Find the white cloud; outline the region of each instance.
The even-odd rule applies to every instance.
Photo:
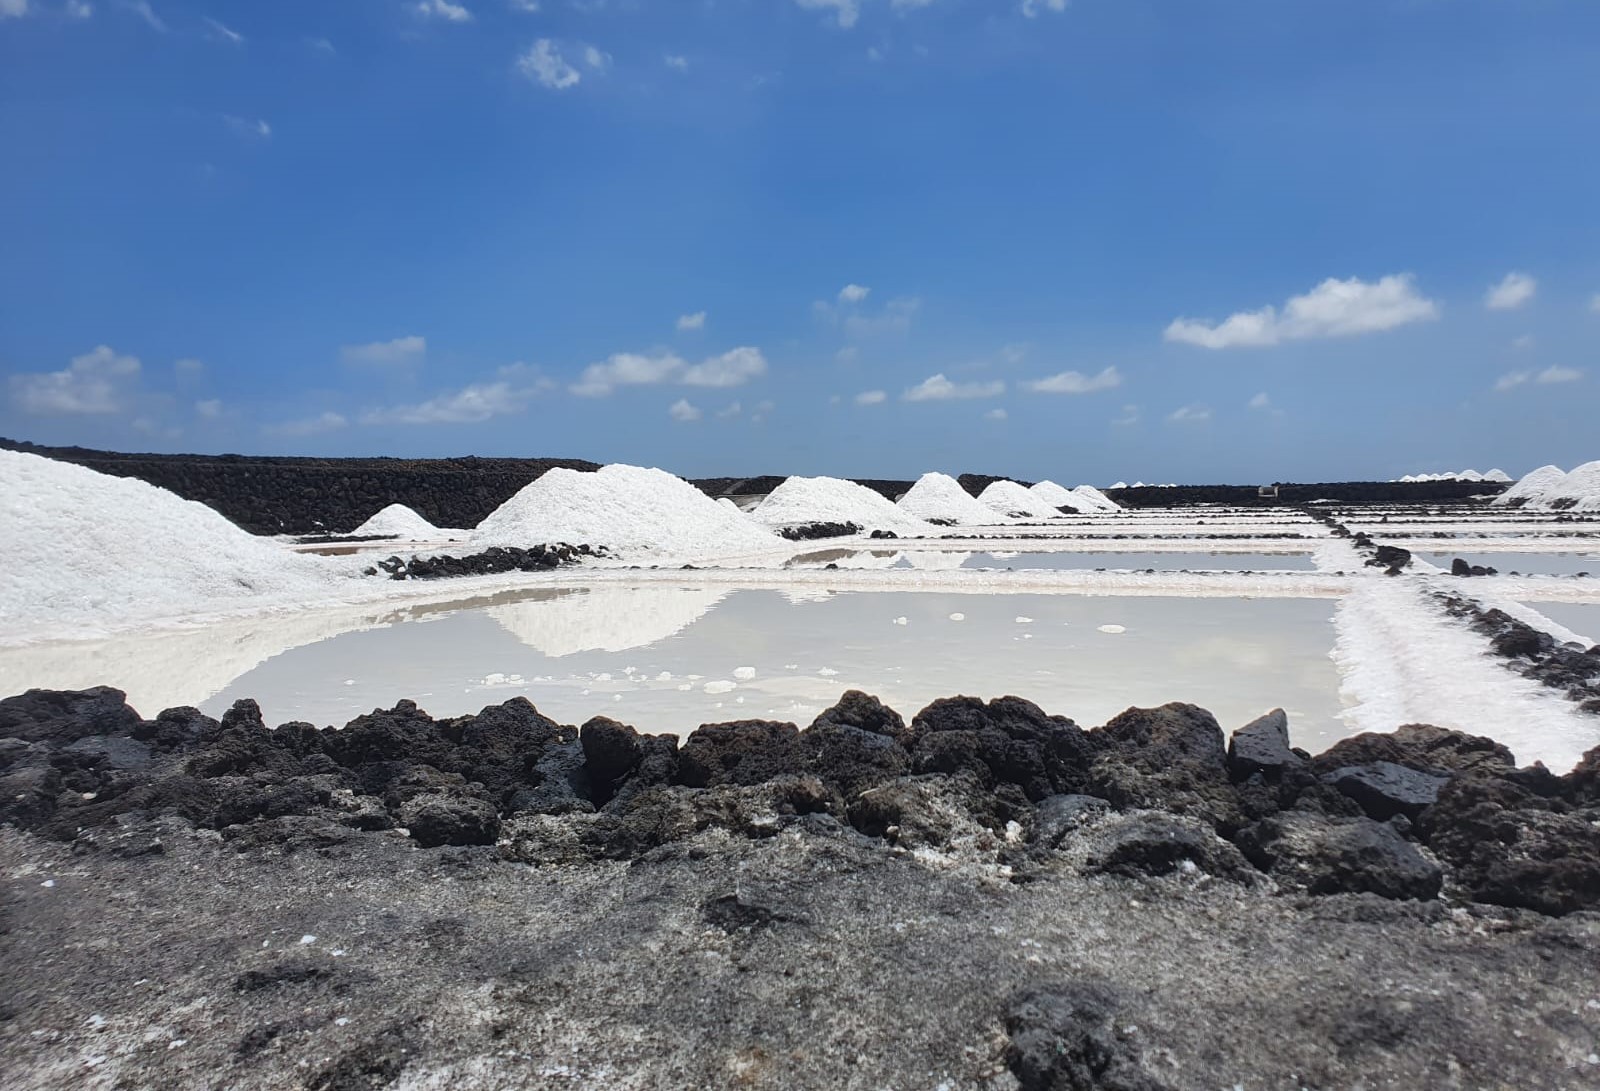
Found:
[[[1581,380],[1584,373],[1581,369],[1553,366],[1538,373],[1535,379],[1537,383],[1546,385],[1573,382]]]
[[[586,45],[583,51],[584,62],[592,69],[602,69],[608,66],[611,60],[610,55],[591,45]]]
[[[765,373],[768,365],[759,349],[747,346],[741,346],[688,368],[682,374],[681,381],[684,385],[720,388],[739,386]]]
[[[1065,11],[1068,5],[1068,0],[1022,0],[1020,11],[1027,18],[1035,18],[1043,12],[1060,13]]]
[[[725,419],[738,416],[743,412],[743,408],[740,402],[735,401],[717,412],[716,417]]]
[[[406,367],[421,363],[426,353],[426,338],[421,336],[411,335],[387,341],[342,346],[340,352],[341,360],[347,365],[384,367]]]
[[[1281,314],[1270,306],[1251,312],[1238,312],[1219,324],[1183,318],[1174,320],[1163,333],[1167,341],[1187,343],[1211,349],[1272,346],[1284,341],[1357,335],[1388,330],[1413,322],[1437,318],[1438,308],[1433,302],[1416,294],[1412,274],[1395,274],[1370,284],[1354,277],[1346,280],[1328,278],[1307,294],[1290,298]]]
[[[832,11],[837,24],[841,29],[848,29],[856,25],[859,18],[859,7],[858,0],[795,0],[801,9]]]
[[[509,0],[509,5],[512,10],[528,13],[538,13],[541,9],[539,0]]]
[[[680,399],[669,407],[669,414],[673,420],[682,423],[697,421],[703,416],[702,411],[684,399]]]
[[[328,411],[314,417],[264,426],[262,430],[265,434],[289,437],[302,437],[323,434],[341,429],[347,426],[348,420],[337,412]]]
[[[245,40],[244,36],[211,17],[203,17],[203,20],[211,30],[213,39],[235,45],[243,44]]]
[[[589,397],[607,396],[618,386],[659,384],[667,382],[679,375],[686,368],[686,361],[670,352],[652,355],[622,353],[613,355],[603,362],[590,365],[583,370],[578,382],[568,387],[574,395]]]
[[[1257,410],[1265,410],[1271,408],[1271,403],[1269,395],[1263,391],[1251,398],[1248,404],[1250,409]]]
[[[997,408],[987,411],[984,415],[985,419],[1000,421],[1008,419],[1008,412],[1003,408]]]
[[[565,90],[581,82],[581,74],[565,60],[556,44],[549,39],[540,39],[518,59],[517,66],[525,77],[549,89]]]
[[[158,32],[165,33],[168,28],[164,22],[153,9],[148,0],[125,0],[123,6],[138,16],[149,26]]]
[[[90,19],[93,13],[93,6],[85,0],[67,0],[64,10],[69,17],[80,20]],[[27,0],[21,0],[25,4]]]
[[[682,55],[667,54],[663,56],[663,61],[667,67],[680,72],[688,72],[690,65],[688,58]]]
[[[849,314],[843,322],[847,333],[853,337],[865,337],[889,333],[904,333],[909,330],[913,317],[921,307],[921,300],[916,297],[899,297],[889,301],[879,315]]]
[[[869,390],[857,394],[854,399],[855,404],[862,406],[871,406],[881,404],[887,400],[887,392],[882,390]]]
[[[362,424],[378,424],[415,425],[478,423],[496,417],[522,412],[527,405],[547,384],[519,387],[504,379],[492,382],[471,384],[455,392],[441,395],[418,404],[374,410],[363,415]]]
[[[266,120],[251,120],[231,115],[223,115],[224,122],[235,131],[244,135],[268,140],[272,135],[272,128]]]
[[[1494,389],[1498,392],[1505,392],[1526,383],[1531,380],[1533,376],[1531,372],[1525,370],[1511,372],[1502,376],[1496,381]]]
[[[1141,418],[1140,407],[1136,405],[1128,404],[1123,406],[1122,413],[1119,417],[1112,419],[1111,423],[1116,426],[1126,427],[1138,424]]]
[[[473,18],[472,14],[465,6],[445,0],[420,0],[412,6],[416,13],[425,18],[436,18],[455,23],[471,22]]]
[[[0,18],[19,18],[27,15],[29,10],[28,0],[0,0]]]
[[[902,393],[903,400],[911,402],[972,399],[995,397],[1005,392],[1005,381],[953,383],[941,373],[932,376]]]
[[[221,416],[223,411],[223,403],[217,399],[196,401],[194,409],[197,415],[206,419],[215,419]]]
[[[135,357],[117,354],[109,346],[101,345],[87,353],[71,359],[67,368],[57,372],[18,374],[10,379],[12,399],[24,413],[43,415],[68,414],[110,414],[123,410],[129,386],[141,372],[140,361]]]
[[[335,56],[338,52],[330,40],[324,37],[310,37],[305,40],[306,46],[314,52],[328,57]]]
[[[1490,288],[1485,295],[1484,302],[1485,307],[1492,310],[1517,310],[1535,296],[1538,282],[1530,275],[1519,272],[1511,272],[1498,284]]]
[[[1205,422],[1211,419],[1212,414],[1209,408],[1199,405],[1192,405],[1179,408],[1168,416],[1169,422]]]
[[[839,302],[852,305],[861,303],[867,299],[870,294],[871,288],[851,283],[845,286],[838,294]]]
[[[1088,376],[1075,371],[1066,371],[1038,380],[1021,383],[1025,389],[1039,393],[1070,394],[1075,395],[1092,393],[1115,388],[1121,385],[1122,377],[1113,365],[1092,376]]]
[[[676,328],[680,331],[694,331],[704,329],[708,312],[702,311],[681,316],[677,319]]]

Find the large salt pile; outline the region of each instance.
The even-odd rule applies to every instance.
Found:
[[[432,541],[443,537],[447,534],[409,507],[396,503],[387,506],[371,517],[353,532],[353,536],[379,536],[394,537],[409,541]]]
[[[1548,489],[1542,498],[1530,505],[1557,510],[1588,511],[1600,511],[1600,461],[1591,461],[1577,467]]]
[[[847,480],[825,477],[790,477],[783,482],[750,513],[753,519],[770,527],[798,526],[817,523],[853,523],[862,527],[864,531],[885,530],[904,536],[927,536],[935,531],[930,524],[908,513],[874,490]]]
[[[350,566],[298,554],[247,533],[210,508],[138,480],[105,475],[82,467],[20,452],[0,451],[0,557],[0,627],[8,637],[36,629],[108,627],[253,606],[285,605],[334,594]]]
[[[1546,465],[1528,473],[1509,489],[1498,496],[1490,503],[1495,506],[1508,506],[1516,504],[1531,505],[1542,499],[1551,488],[1559,484],[1566,476],[1566,472],[1554,465]]]
[[[1123,510],[1121,505],[1093,486],[1085,485],[1076,486],[1072,492],[1085,502],[1091,510],[1111,512]]]
[[[1052,481],[1046,480],[1035,484],[1028,489],[1032,495],[1058,511],[1064,507],[1080,513],[1088,509],[1081,499],[1070,490]]]
[[[954,478],[942,473],[931,472],[923,475],[898,502],[898,506],[907,513],[920,519],[946,521],[959,525],[993,525],[1005,519],[971,496]]]
[[[781,544],[774,535],[738,512],[720,504],[690,484],[662,470],[610,464],[597,471],[583,472],[560,468],[550,470],[514,495],[482,521],[473,537],[474,545],[528,547],[535,544],[559,542],[605,546],[620,553],[645,552],[677,557],[709,557],[768,549]]]
[[[992,510],[1003,515],[1015,515],[1038,519],[1055,517],[1061,514],[1057,509],[1035,495],[1022,485],[1008,480],[1000,480],[992,483],[982,491],[978,499]]]

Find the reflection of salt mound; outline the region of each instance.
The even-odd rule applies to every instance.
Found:
[[[907,551],[903,556],[912,569],[924,571],[951,571],[959,569],[973,555],[969,552],[938,551]]]
[[[1073,492],[1088,505],[1090,510],[1101,511],[1121,511],[1122,507],[1095,487],[1088,485],[1080,485],[1074,488]]]
[[[770,527],[796,526],[813,523],[854,523],[866,530],[889,530],[901,535],[923,536],[932,533],[931,525],[903,510],[877,492],[851,481],[825,477],[789,477],[753,510],[750,517]]]
[[[341,581],[339,565],[292,552],[247,533],[211,509],[135,479],[104,475],[89,469],[20,452],[0,451],[0,604],[0,622],[12,632],[29,623],[93,623],[169,617],[248,606],[297,601],[329,593]]]
[[[993,525],[1004,518],[971,496],[954,478],[943,473],[925,473],[898,502],[898,506],[908,514],[924,520],[947,520],[959,525]]]
[[[612,464],[592,473],[555,468],[528,485],[486,517],[473,537],[475,545],[527,547],[539,543],[560,542],[606,546],[619,551],[648,551],[677,556],[711,556],[768,549],[781,544],[769,531],[714,500],[690,484],[664,471]]]
[[[486,612],[520,642],[547,656],[560,657],[586,651],[620,651],[650,645],[674,635],[695,623],[723,599],[727,592],[717,589],[643,586],[578,588],[551,598],[536,598],[487,608]]]
[[[351,533],[355,536],[391,536],[412,541],[431,541],[443,536],[444,532],[409,507],[397,503],[386,506]]]
[[[1057,509],[1016,482],[1005,480],[992,482],[977,499],[997,513],[1008,515],[1017,514],[1040,519],[1055,517],[1061,514]]]
[[[393,612],[384,607],[297,612],[216,623],[199,628],[148,630],[118,638],[97,641],[34,644],[6,651],[0,658],[0,693],[11,694],[34,688],[73,690],[109,684],[126,692],[129,705],[148,719],[168,708],[203,703],[264,662],[290,650],[348,633],[386,625]]]
[[[1495,506],[1507,506],[1519,501],[1530,505],[1544,498],[1546,494],[1566,477],[1566,472],[1554,465],[1546,465],[1528,473],[1509,489],[1498,496],[1490,503]]]
[[[1045,480],[1032,485],[1028,491],[1035,497],[1053,508],[1058,509],[1065,507],[1074,512],[1081,512],[1087,510],[1086,505],[1074,492],[1052,481]]]
[[[808,589],[807,588],[785,590],[779,594],[792,605],[803,605],[825,601],[833,597],[834,592],[825,588]]]

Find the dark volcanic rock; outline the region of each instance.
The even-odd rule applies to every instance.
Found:
[[[1342,793],[1355,800],[1370,817],[1382,821],[1402,814],[1414,818],[1437,800],[1439,791],[1449,779],[1388,762],[1380,761],[1365,765],[1338,769],[1324,776],[1324,780]]]
[[[1173,703],[1153,709],[1129,709],[1090,735],[1102,750],[1094,761],[1087,791],[1108,799],[1121,808],[1163,809],[1204,819],[1226,835],[1245,824],[1238,793],[1229,776],[1226,751],[1220,726],[1209,712],[1192,705]]]
[[[772,778],[802,771],[802,759],[798,729],[795,724],[752,720],[702,726],[692,733],[678,752],[678,782],[690,787],[703,788],[723,784],[753,785]]]
[[[834,788],[846,799],[909,772],[910,757],[902,746],[891,736],[858,727],[820,720],[799,736],[806,769]]]
[[[1345,767],[1387,762],[1437,774],[1482,771],[1498,775],[1515,768],[1515,757],[1509,749],[1489,738],[1433,726],[1416,724],[1402,726],[1388,734],[1365,733],[1344,739],[1313,759],[1313,767],[1318,774],[1326,774]]]
[[[1205,824],[1193,819],[1148,812],[1109,818],[1094,829],[1092,836],[1092,849],[1086,865],[1090,871],[1129,877],[1167,875],[1187,865],[1217,877],[1241,879],[1253,874],[1245,859],[1234,845],[1222,840]]]
[[[139,715],[127,706],[124,692],[108,687],[97,687],[82,691],[30,690],[23,694],[0,700],[0,738],[11,737],[27,741],[65,745],[87,736],[132,735],[139,724]]]
[[[1250,861],[1269,874],[1282,886],[1315,894],[1370,893],[1393,899],[1431,899],[1438,895],[1442,881],[1442,870],[1388,825],[1363,818],[1333,817],[1298,811],[1276,815],[1241,831],[1235,840]]]
[[[1029,837],[1029,842],[1041,850],[1058,847],[1070,834],[1084,825],[1108,814],[1112,808],[1108,801],[1096,797],[1072,794],[1050,796],[1039,803],[1034,811]]]
[[[1072,721],[1060,716],[1048,716],[1033,703],[1010,695],[987,703],[967,696],[937,700],[917,714],[912,723],[912,768],[918,774],[941,773],[972,776],[985,785],[1014,784],[1031,800],[1036,801],[1053,794],[1083,791],[1092,750],[1088,735]]]
[[[491,805],[480,799],[463,795],[440,793],[425,793],[414,797],[401,806],[400,819],[409,830],[412,838],[424,846],[494,844],[499,831],[499,819]]]
[[[1289,746],[1287,714],[1280,708],[1263,716],[1233,733],[1228,747],[1228,766],[1235,780],[1245,780],[1258,773],[1268,777],[1280,777],[1285,770],[1303,767],[1306,761]]]
[[[812,726],[828,723],[857,728],[892,738],[903,746],[910,746],[912,736],[900,714],[882,703],[875,697],[858,690],[849,690],[844,693],[836,704],[819,714]]]
[[[1142,1066],[1135,1043],[1113,1024],[1122,1004],[1113,989],[1094,983],[1077,982],[1040,986],[1015,996],[1008,1005],[1004,1023],[1010,1040],[1005,1060],[1021,1091],[1166,1091],[1168,1085],[1155,1078]]]

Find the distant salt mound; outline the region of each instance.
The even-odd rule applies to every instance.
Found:
[[[0,451],[0,557],[0,627],[8,636],[41,624],[88,627],[220,612],[245,606],[286,604],[334,594],[349,566],[298,554],[246,532],[210,508],[138,480],[106,475],[82,467],[21,452]]]
[[[1056,517],[1062,515],[1057,509],[1017,483],[1009,480],[1000,480],[992,483],[979,495],[978,500],[995,512],[1005,515],[1020,515],[1037,519]]]
[[[1103,511],[1118,511],[1123,510],[1120,504],[1111,499],[1095,487],[1088,485],[1080,485],[1074,488],[1073,492],[1088,504],[1092,510]]]
[[[1546,465],[1528,473],[1510,488],[1498,496],[1490,503],[1494,506],[1509,506],[1517,504],[1531,505],[1544,498],[1547,493],[1566,478],[1566,472],[1554,465]]]
[[[1509,484],[1513,480],[1503,469],[1495,468],[1485,473],[1482,478],[1484,482]]]
[[[774,528],[819,523],[855,523],[866,531],[887,530],[903,536],[923,536],[933,533],[932,525],[902,509],[874,490],[847,480],[825,477],[790,477],[783,482],[750,513],[750,517],[761,524]]]
[[[743,513],[736,503],[731,499],[727,497],[721,497],[717,499],[717,503],[735,512]]]
[[[898,502],[898,506],[907,513],[920,519],[948,521],[958,525],[992,525],[1005,520],[986,505],[971,496],[954,478],[942,473],[931,472],[923,475]]]
[[[1034,496],[1056,510],[1065,507],[1080,513],[1089,509],[1074,492],[1052,481],[1046,480],[1035,484],[1027,490]]]
[[[352,536],[388,536],[410,541],[431,541],[446,536],[444,532],[408,506],[396,503],[383,508],[354,531]]]
[[[554,468],[526,486],[483,520],[473,536],[474,545],[527,547],[539,543],[563,542],[607,547],[619,553],[652,553],[667,556],[704,558],[772,548],[781,543],[774,535],[738,512],[720,504],[690,484],[662,470],[610,464],[593,473]]]

